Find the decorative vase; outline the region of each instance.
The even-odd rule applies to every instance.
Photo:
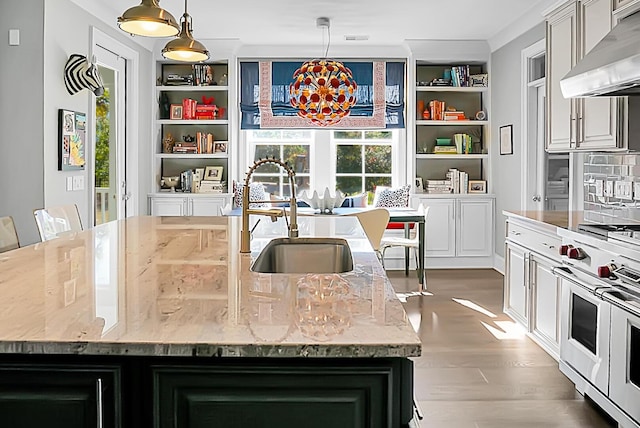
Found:
[[[337,189],[335,196],[331,196],[329,188],[325,188],[323,197],[320,197],[316,191],[313,192],[313,196],[309,197],[307,191],[303,192],[299,199],[309,204],[313,209],[319,209],[321,214],[332,214],[335,207],[340,207],[345,198],[344,194]]]

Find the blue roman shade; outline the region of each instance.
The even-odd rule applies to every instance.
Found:
[[[241,129],[282,128],[315,128],[316,126],[297,116],[297,110],[290,105],[289,87],[295,71],[302,63],[287,61],[272,62],[244,62],[240,63],[241,107]],[[351,111],[350,115],[332,128],[346,128],[350,129],[367,128],[404,128],[405,62],[353,62],[344,63],[352,72],[358,86],[356,94],[357,104]]]

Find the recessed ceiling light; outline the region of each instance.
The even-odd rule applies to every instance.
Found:
[[[347,41],[365,41],[369,39],[369,36],[367,35],[345,35],[344,38]]]

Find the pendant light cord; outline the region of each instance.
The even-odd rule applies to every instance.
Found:
[[[331,41],[330,28],[330,24],[328,24],[327,27],[327,34],[328,40],[326,49],[324,57],[325,57],[325,60],[328,56],[328,53]],[[323,35],[324,36],[324,33],[323,31]],[[323,39],[325,38],[323,37]],[[323,41],[324,43],[324,39]]]

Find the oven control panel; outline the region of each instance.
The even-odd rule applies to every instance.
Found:
[[[631,283],[635,285],[640,285],[640,271],[637,271],[625,266],[623,266],[613,271],[615,275],[624,281]]]

